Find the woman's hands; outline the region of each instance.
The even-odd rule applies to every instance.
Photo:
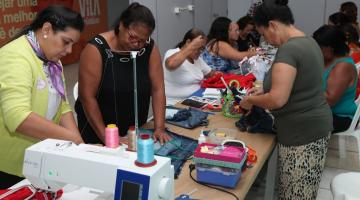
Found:
[[[185,49],[187,49],[191,52],[190,54],[198,51],[203,49],[206,43],[206,41],[204,37],[200,35],[201,36],[199,36],[195,38],[191,41],[187,41],[185,45]]]
[[[241,107],[246,110],[250,110],[252,108],[253,104],[251,104],[249,99],[252,98],[249,96],[255,96],[263,94],[264,92],[262,87],[254,87],[250,89],[247,92],[247,96],[244,97],[240,102],[240,107]]]
[[[161,143],[159,144],[163,144],[168,141],[172,139],[171,138],[165,131],[166,130],[160,129],[155,129],[154,132],[154,140],[155,142],[158,141]]]
[[[254,87],[252,88],[247,91],[247,95],[249,96],[254,95],[259,95],[264,93],[263,88],[261,87]]]
[[[249,48],[247,52],[248,52],[249,56],[247,57],[251,57],[257,55],[263,55],[265,52],[261,50],[256,49],[258,48],[252,47],[250,48]]]

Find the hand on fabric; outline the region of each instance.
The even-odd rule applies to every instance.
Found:
[[[154,133],[153,137],[154,135],[154,142],[159,141],[162,146],[165,142],[166,142],[172,139],[171,138],[165,131],[166,130],[160,129],[155,129]]]
[[[239,104],[241,108],[245,109],[246,110],[251,110],[251,109],[253,105],[249,103],[251,102],[248,101],[248,97],[244,97],[240,102],[240,104]]]

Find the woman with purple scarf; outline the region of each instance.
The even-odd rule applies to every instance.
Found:
[[[72,52],[72,45],[78,41],[84,26],[83,20],[80,14],[64,6],[50,6],[39,12],[35,19],[30,25],[25,27],[15,38],[0,49],[0,158],[2,159],[0,163],[0,189],[7,188],[23,179],[22,176],[22,167],[25,149],[40,140],[51,138],[67,140],[74,142],[78,144],[83,142],[78,130],[71,110],[65,95],[65,86],[63,74],[63,67],[59,59]]]

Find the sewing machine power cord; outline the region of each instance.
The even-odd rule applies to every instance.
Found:
[[[233,196],[233,198],[234,196],[236,200],[239,200],[239,198],[233,193],[221,188],[216,187],[203,183],[200,182],[193,178],[192,173],[192,172],[195,168],[195,165],[194,164],[190,164],[189,167],[190,171],[189,174],[191,179],[195,182],[201,185],[217,190],[228,194]]]

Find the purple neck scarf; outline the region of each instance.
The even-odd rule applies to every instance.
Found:
[[[26,34],[27,39],[38,57],[38,58],[42,60],[45,67],[48,66],[49,71],[49,75],[52,83],[57,92],[58,92],[63,100],[65,100],[64,83],[62,79],[62,66],[59,60],[59,62],[50,61],[46,59],[44,54],[42,51],[33,31],[29,31],[27,35]]]

